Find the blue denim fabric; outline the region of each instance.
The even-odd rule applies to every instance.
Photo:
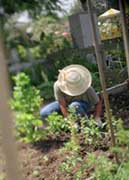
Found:
[[[41,107],[40,114],[42,119],[44,119],[48,117],[52,112],[56,112],[60,114],[61,114],[60,106],[59,105],[58,101],[53,101],[55,102],[52,102],[42,108]]]
[[[83,116],[87,115],[90,108],[89,102],[88,104],[86,101],[74,101],[67,107],[72,108],[74,108],[76,110],[76,114],[82,116]]]
[[[60,106],[58,102],[59,101],[55,101],[51,103],[50,103],[42,108],[41,107],[40,114],[42,119],[44,119],[48,117],[52,112],[56,112],[60,114],[62,114],[61,111]],[[90,107],[89,103],[88,103],[84,101],[75,101],[71,102],[68,106],[70,108],[75,108],[77,115],[79,115],[83,116],[87,115],[88,111],[89,111]]]

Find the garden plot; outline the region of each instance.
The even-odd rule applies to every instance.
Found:
[[[125,166],[124,168],[123,162],[119,168],[121,176],[117,170],[113,152],[110,151],[111,142],[109,135],[104,129],[102,137],[103,138],[91,139],[95,141],[90,143],[85,143],[85,139],[83,133],[77,133],[79,140],[78,144],[80,147],[79,151],[75,149],[77,145],[73,144],[72,147],[68,147],[66,152],[64,149],[65,144],[70,141],[70,133],[63,132],[59,135],[51,136],[46,140],[41,141],[33,144],[29,143],[18,142],[18,149],[20,156],[20,160],[25,180],[58,180],[62,179],[67,180],[80,180],[89,179],[98,180],[99,178],[103,179],[107,176],[109,176],[109,180],[111,180],[115,177],[118,180],[122,178],[125,180],[128,180],[127,171],[128,173],[128,164],[127,160],[128,156],[126,156]],[[128,110],[129,106],[128,97],[129,91],[127,91],[110,97],[111,106],[113,114],[123,119],[124,125],[128,126],[129,122],[129,115]],[[126,139],[124,144],[119,144],[122,149],[123,155],[125,152],[125,150],[128,145]],[[3,173],[5,172],[4,167],[0,169],[1,172],[0,177],[2,179],[6,179]],[[123,171],[127,176],[122,175]],[[94,131],[93,134],[94,137]]]

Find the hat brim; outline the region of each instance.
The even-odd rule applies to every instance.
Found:
[[[70,65],[65,67],[66,68],[64,68],[61,70],[66,72],[66,73],[70,70],[74,70],[78,71],[81,75],[81,79],[83,83],[82,82],[81,87],[79,84],[79,86],[75,84],[74,86],[70,86],[69,84],[63,82],[62,78],[61,77],[61,73],[59,73],[57,82],[59,87],[61,91],[68,95],[73,96],[77,96],[83,94],[91,85],[92,79],[91,74],[88,69],[81,65],[75,64],[74,65]]]

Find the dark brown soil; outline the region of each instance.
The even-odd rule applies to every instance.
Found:
[[[64,143],[68,140],[69,136],[68,134],[64,134],[58,138],[52,137],[48,140],[37,143],[33,145],[31,144],[27,144],[19,142],[18,143],[18,148],[20,157],[20,161],[22,165],[22,169],[24,177],[25,180],[74,180],[73,176],[76,170],[70,173],[72,174],[70,175],[66,173],[62,173],[59,169],[60,165],[68,154],[66,153],[60,153],[60,149],[64,146]],[[129,91],[125,92],[124,92],[112,97],[111,95],[110,99],[111,107],[114,115],[115,115],[122,118],[126,127],[128,127],[129,123]],[[110,144],[110,139],[104,139],[104,141],[99,144],[99,149],[93,147],[92,152],[93,150],[97,157],[99,154],[104,154],[110,158],[113,158],[113,155],[107,153],[108,148]],[[88,147],[86,147],[80,140],[81,148],[82,146],[81,152],[81,156],[86,159]],[[3,162],[5,161],[2,159],[0,154],[0,176],[5,175],[1,174],[4,172]],[[93,169],[89,169],[90,172]]]
[[[110,96],[110,100],[111,108],[114,116],[115,115],[117,117],[122,119],[124,123],[125,127],[129,127],[129,90],[125,92],[122,92],[122,93],[112,96]]]

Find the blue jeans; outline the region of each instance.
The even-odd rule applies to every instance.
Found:
[[[74,101],[72,102],[68,105],[68,108],[74,108],[76,110],[76,114],[82,116],[83,116],[87,115],[90,108],[89,102],[88,104],[86,101]],[[53,101],[55,102],[52,102],[42,108],[41,107],[40,114],[42,119],[44,119],[48,117],[52,112],[57,112],[58,114],[62,114],[61,111],[60,106],[58,101]]]

